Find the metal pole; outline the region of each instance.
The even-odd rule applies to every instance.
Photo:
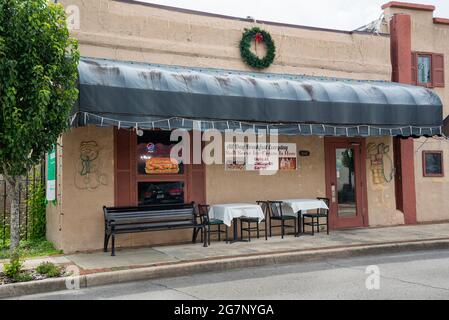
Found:
[[[25,240],[28,240],[28,210],[29,192],[29,172],[27,172],[25,186],[26,190],[25,191]]]
[[[6,181],[3,181],[4,187],[3,197],[4,201],[3,210],[3,246],[5,246],[6,242],[6,210],[7,202],[6,195],[7,197],[6,186]]]
[[[36,219],[34,215],[34,212],[33,215],[31,217],[31,225],[32,233],[36,232],[35,231],[35,219]],[[33,166],[33,178],[32,180],[34,184],[36,180],[36,168],[37,167]]]
[[[20,235],[21,225],[21,209],[21,205],[22,189],[21,191],[22,185],[22,181],[19,177],[18,185],[19,184],[18,192],[19,208],[19,214],[18,218],[19,222],[19,233]]]

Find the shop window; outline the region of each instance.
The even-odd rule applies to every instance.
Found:
[[[188,195],[186,191],[188,182],[188,166],[183,163],[176,160],[173,154],[171,154],[173,147],[180,141],[170,141],[171,131],[153,130],[144,132],[142,136],[135,136],[137,145],[135,152],[135,156],[137,161],[136,170],[137,201],[139,205],[151,205],[168,204],[185,203]],[[182,154],[177,154],[179,160]]]
[[[442,151],[423,151],[423,173],[424,177],[442,177],[444,176],[443,153]]]
[[[177,142],[170,141],[170,136],[171,132],[167,131],[144,131],[144,133],[141,137],[137,137],[137,171],[139,175],[158,175],[179,174],[183,174],[184,170],[184,164],[179,162],[175,159],[170,157],[170,154],[173,147]]]
[[[169,204],[184,203],[184,182],[138,182],[138,199],[139,205]]]
[[[431,87],[445,87],[444,68],[444,55],[440,54],[428,53],[417,53],[415,51],[412,55],[412,80],[413,84],[422,86]]]
[[[418,55],[418,84],[425,85],[431,85],[432,81],[431,72],[431,55]]]
[[[178,170],[174,167],[158,169],[146,164],[149,158],[170,158],[170,151],[177,142],[170,141],[171,132],[160,130],[144,131],[143,136],[138,136],[134,130],[119,129],[115,128],[115,206],[132,206],[142,204],[161,204],[189,202],[205,203],[205,174],[204,165],[193,165],[185,163],[178,163]]]

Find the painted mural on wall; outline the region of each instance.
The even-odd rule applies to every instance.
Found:
[[[378,185],[385,183],[385,182],[390,183],[393,179],[395,174],[394,169],[393,162],[389,154],[390,146],[383,143],[375,144],[377,143],[369,143],[367,147],[367,151],[370,161],[370,165],[372,173],[373,184]],[[390,169],[386,168],[385,162],[387,163]]]
[[[81,190],[91,190],[96,189],[103,185],[108,185],[108,180],[107,175],[102,171],[103,162],[101,149],[96,141],[81,141],[79,149],[79,158],[76,163],[75,180],[75,186]]]

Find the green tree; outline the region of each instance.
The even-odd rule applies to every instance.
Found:
[[[37,164],[52,147],[61,133],[67,128],[69,114],[77,98],[78,93],[76,86],[79,55],[76,41],[70,37],[66,22],[66,15],[63,7],[58,4],[53,4],[46,0],[0,0],[0,103],[1,107],[0,118],[0,174],[4,176],[7,183],[8,195],[11,200],[10,249],[13,253],[19,245],[20,236],[19,229],[19,187],[21,179],[33,165]]]

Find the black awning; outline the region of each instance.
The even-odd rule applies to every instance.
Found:
[[[202,128],[232,128],[243,126],[267,126],[280,128],[287,134],[366,135],[432,135],[441,133],[442,119],[442,102],[433,91],[426,88],[379,81],[363,81],[261,73],[248,73],[233,71],[166,66],[88,58],[82,58],[79,65],[79,77],[80,95],[76,113],[81,124],[89,123],[147,128],[155,126],[169,128],[190,126],[191,120],[200,120]]]
[[[449,116],[444,120],[443,127],[443,132],[446,137],[449,137]]]

